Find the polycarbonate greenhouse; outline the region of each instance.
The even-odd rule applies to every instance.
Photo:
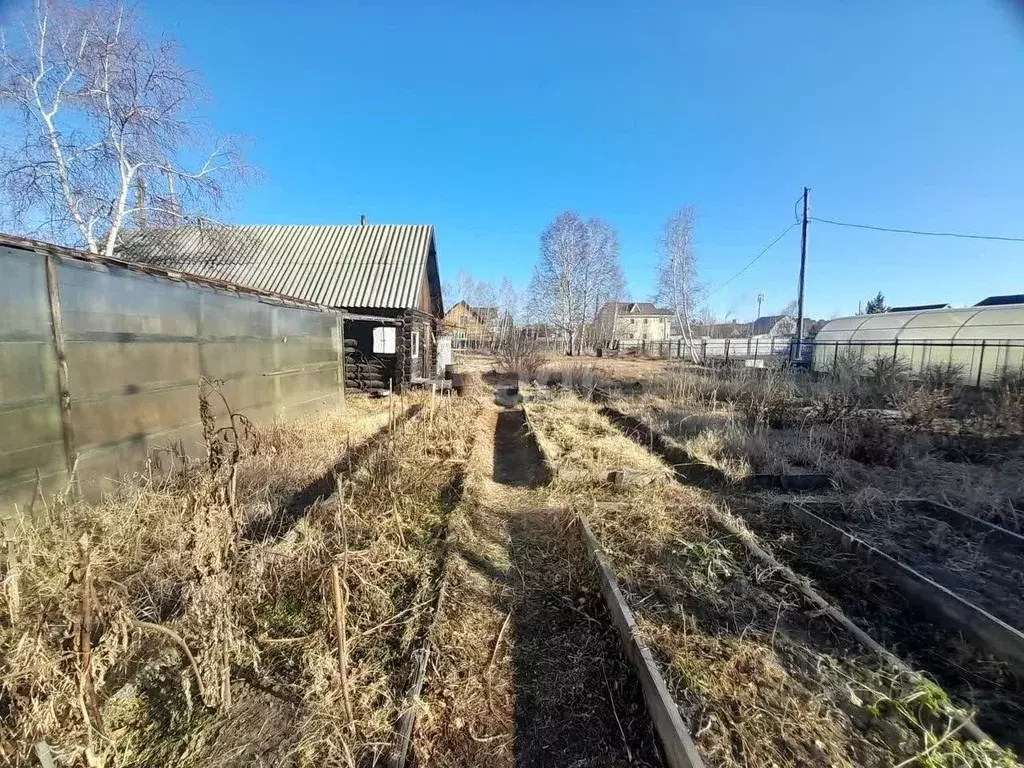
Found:
[[[1013,305],[889,312],[834,319],[825,324],[814,338],[813,366],[816,371],[827,373],[852,357],[869,362],[881,357],[900,361],[916,374],[929,366],[951,363],[959,368],[965,384],[984,386],[1008,376],[1024,374],[1024,304]]]

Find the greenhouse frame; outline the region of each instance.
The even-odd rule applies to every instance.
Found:
[[[835,319],[825,324],[813,339],[813,370],[827,374],[852,357],[864,361],[886,358],[899,361],[913,373],[920,373],[931,366],[952,364],[960,370],[964,384],[984,387],[1003,380],[1024,375],[1024,304],[878,313]]]

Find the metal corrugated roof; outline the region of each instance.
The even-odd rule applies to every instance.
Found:
[[[637,310],[634,314],[641,316],[668,316],[674,314],[673,310],[657,308],[654,303],[648,302],[607,302],[601,306],[600,312],[605,313],[613,311],[617,304],[617,311],[621,313],[630,313],[634,306]]]
[[[915,305],[896,307],[892,307],[884,311],[891,313],[928,310],[941,309],[946,309],[951,307],[951,305],[947,303],[934,303],[936,304]]]
[[[4,233],[0,233],[0,245],[18,250],[35,253],[42,256],[52,255],[84,262],[123,269],[176,282],[181,282],[208,287],[219,291],[252,296],[286,305],[321,310],[330,310],[334,308],[320,305],[291,296],[252,287],[170,269],[156,264],[131,261],[121,258],[108,257],[77,249]]]
[[[1016,295],[1001,295],[988,297],[974,305],[979,307],[986,306],[999,306],[1024,303],[1024,294],[1018,294]]]
[[[429,312],[429,307],[420,307],[420,285],[425,273],[431,280],[438,270],[429,260],[436,258],[432,225],[367,224],[363,225],[270,225],[139,230],[126,235],[117,255],[128,260],[171,268],[182,272],[291,296],[332,307],[363,308],[422,309]]]

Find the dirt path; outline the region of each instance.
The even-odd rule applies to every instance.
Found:
[[[487,405],[478,423],[462,504],[454,517],[448,600],[438,627],[437,650],[414,740],[416,764],[446,766],[644,766],[661,764],[637,685],[623,659],[582,549],[562,530],[566,522],[560,512],[545,508],[546,469],[526,426],[522,411]]]

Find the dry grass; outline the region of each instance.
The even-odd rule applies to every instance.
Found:
[[[948,711],[948,702],[932,712],[933,699],[914,694],[925,683],[902,679],[827,618],[808,611],[793,588],[759,563],[748,560],[744,550],[713,523],[713,500],[695,488],[683,488],[669,480],[625,488],[601,486],[584,477],[564,475],[555,483],[556,498],[588,516],[607,550],[645,634],[665,670],[674,697],[681,706],[702,755],[710,765],[775,766],[791,765],[888,766],[913,759],[944,733],[945,722],[936,712]],[[653,457],[611,428],[590,403],[565,395],[529,404],[532,418],[542,434],[542,446],[560,462],[592,468],[595,477],[610,465],[645,470]],[[929,753],[933,765],[1013,764],[990,745],[963,761],[959,756],[972,748],[952,737],[945,748]],[[883,706],[884,702],[904,702],[903,707]],[[728,509],[719,506],[716,515],[729,515]]]
[[[299,747],[304,760],[323,765],[347,765],[384,756],[394,724],[402,707],[410,669],[410,655],[425,629],[423,620],[433,602],[446,533],[448,495],[468,451],[468,425],[472,417],[473,403],[447,400],[433,420],[425,414],[360,465],[342,487],[346,504],[326,503],[310,516],[310,526],[318,526],[325,543],[310,542],[314,566],[281,574],[293,588],[297,581],[305,582],[307,594],[321,583],[326,567],[341,560],[342,586],[347,599],[350,665],[348,684],[355,721],[345,724],[345,688],[337,677],[335,632],[329,621],[300,654],[293,654],[294,662],[305,665],[305,697],[313,702]]]
[[[678,361],[640,357],[604,357],[599,359],[595,357],[571,357],[563,355],[551,355],[547,362],[547,369],[552,371],[567,370],[579,370],[590,371],[594,377],[617,378],[627,381],[661,379],[681,369],[684,364]]]
[[[435,641],[438,650],[437,671],[419,721],[414,746],[418,759],[441,766],[479,763],[511,764],[514,726],[509,704],[514,700],[514,687],[508,663],[492,664],[491,659],[505,659],[507,648],[502,628],[511,610],[511,598],[491,576],[511,572],[507,532],[501,519],[478,508],[482,500],[495,492],[491,485],[493,443],[486,434],[493,429],[494,415],[484,409],[473,426],[474,444],[467,465],[466,481],[460,503],[452,513],[450,533],[453,552],[448,562],[449,590]]]
[[[819,588],[826,591],[853,620],[912,667],[926,670],[942,687],[920,677],[915,680],[899,674],[894,681],[877,681],[847,669],[855,695],[869,706],[896,713],[937,737],[951,724],[947,692],[963,705],[977,708],[976,723],[1003,743],[1019,748],[1021,744],[1019,726],[1022,710],[1020,684],[1006,663],[979,650],[960,633],[913,610],[906,596],[858,555],[837,551],[833,540],[818,531],[795,524],[792,514],[780,504],[762,499],[755,502],[737,502],[737,507],[763,544],[802,575],[813,577]],[[990,743],[953,742],[946,747],[941,765],[989,765],[1016,764],[1008,754],[995,752]]]
[[[348,765],[385,751],[406,683],[408,648],[418,636],[436,575],[446,511],[443,492],[458,470],[469,405],[446,401],[432,418],[427,413],[384,440],[350,472],[336,463],[344,451],[387,424],[390,405],[351,399],[347,410],[257,432],[256,441],[244,442],[238,463],[228,462],[215,473],[196,465],[165,482],[134,482],[100,504],[52,504],[50,525],[20,530],[9,547],[0,628],[0,750],[7,765],[33,765],[32,746],[43,742],[61,765],[247,765],[255,761]],[[245,535],[247,524],[312,491],[318,492],[279,535],[250,541]],[[348,658],[344,685],[339,665],[336,620],[329,575],[334,564],[342,569]],[[341,473],[341,495],[332,493],[336,469]]]
[[[667,482],[670,476],[666,466],[648,451],[628,441],[623,442],[620,432],[592,407],[580,407],[580,399],[569,393],[551,394],[536,391],[530,399],[529,411],[532,418],[545,426],[536,436],[555,474],[576,476],[584,482],[599,482],[604,480],[611,469],[620,468],[628,469],[640,476],[660,479],[661,483]]]
[[[587,356],[567,356],[563,354],[546,353],[537,355],[538,369],[530,371],[529,379],[534,379],[543,384],[555,384],[561,382],[599,382],[612,380],[625,384],[642,383],[646,385],[673,377],[687,365],[677,360],[652,359],[641,357],[610,357],[598,358]],[[502,370],[506,368],[500,356],[481,352],[457,351],[457,365],[460,370],[481,373],[493,370]]]
[[[935,435],[921,430],[944,422],[938,414],[949,408],[953,396],[942,371],[928,373],[935,383],[894,390],[891,399],[898,409],[875,410],[863,408],[852,384],[845,391],[769,373],[718,376],[685,372],[637,390],[606,379],[598,384],[612,393],[612,405],[670,437],[695,458],[722,471],[729,478],[738,482],[754,474],[790,474],[811,471],[827,474],[843,489],[854,493],[873,488],[891,495],[931,498],[1018,530],[1024,523],[1017,508],[1024,502],[1024,454],[1006,444],[1007,438],[985,450],[986,435]],[[978,445],[979,461],[951,461],[945,445],[967,440]],[[881,369],[860,388],[876,387],[888,391],[889,373]],[[1014,402],[1013,389],[990,393],[993,403]]]
[[[289,424],[276,422],[265,430],[261,440],[266,448],[240,469],[251,478],[249,484],[253,490],[264,490],[266,504],[274,504],[276,495],[291,493],[329,472],[342,454],[350,447],[358,446],[377,433],[387,428],[393,412],[399,415],[404,412],[402,403],[356,395],[349,395],[345,407],[306,417]]]

